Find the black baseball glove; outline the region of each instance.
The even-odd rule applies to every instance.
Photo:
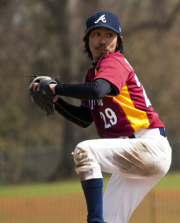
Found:
[[[49,86],[52,83],[58,84],[57,78],[55,79],[51,77],[45,76],[34,75],[31,80],[30,83],[29,87],[31,98],[31,99],[42,111],[46,112],[46,114],[47,116],[52,115],[54,115],[54,110],[53,99],[55,96]],[[34,83],[38,83],[39,85],[38,89],[33,90],[33,85]]]

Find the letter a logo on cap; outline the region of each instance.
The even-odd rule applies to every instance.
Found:
[[[99,21],[103,21],[101,22],[106,23],[106,21],[105,14],[101,16],[93,23],[97,24]]]

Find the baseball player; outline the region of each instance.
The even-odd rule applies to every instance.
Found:
[[[87,140],[79,143],[76,147],[73,153],[75,164],[75,169],[80,179],[86,200],[88,213],[87,220],[88,223],[125,223],[129,221],[130,216],[146,195],[169,170],[171,162],[171,148],[168,142],[164,124],[160,120],[157,113],[155,113],[143,87],[132,67],[123,56],[123,39],[121,35],[121,23],[116,15],[107,11],[99,11],[88,18],[86,24],[87,28],[85,32],[84,41],[85,50],[93,61],[93,66],[89,69],[85,78],[85,83],[76,84],[52,83],[49,86],[55,96],[53,100],[55,109],[60,114],[72,122],[84,128],[88,127],[93,121],[95,125],[100,139]],[[64,101],[60,96],[66,96],[82,100],[79,106],[74,106]],[[112,174],[107,186],[106,190],[103,197],[103,179],[102,172],[106,172]],[[34,91],[38,85],[38,83],[34,83]]]

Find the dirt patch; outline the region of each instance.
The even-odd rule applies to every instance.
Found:
[[[83,194],[69,194],[67,195],[62,195],[30,196],[18,196],[10,197],[0,196],[0,223],[52,223],[85,223],[87,217],[86,203]],[[152,190],[145,198],[139,206],[135,211],[131,217],[130,221],[127,223],[157,223],[161,222],[166,223],[179,223],[180,215],[180,189],[172,189],[168,190]]]

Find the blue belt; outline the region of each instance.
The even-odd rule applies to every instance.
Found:
[[[160,134],[161,135],[165,137],[167,137],[167,133],[165,128],[159,128]],[[129,136],[129,138],[136,138],[134,134],[130,135],[132,136]]]
[[[165,137],[167,137],[167,133],[165,128],[159,128],[160,134],[161,135]]]

